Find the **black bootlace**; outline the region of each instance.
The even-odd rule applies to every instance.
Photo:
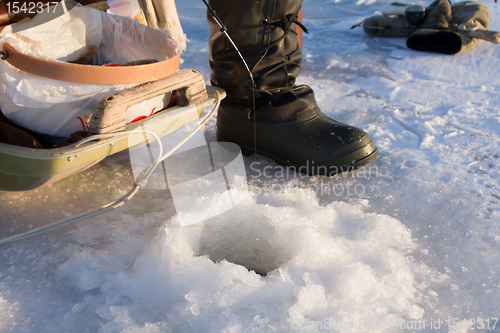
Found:
[[[298,13],[292,13],[285,16],[285,18],[270,21],[266,18],[261,20],[259,24],[266,26],[271,26],[277,28],[281,28],[283,31],[283,35],[259,51],[258,55],[260,58],[255,64],[252,69],[256,67],[260,61],[264,58],[267,51],[271,48],[278,44],[287,37],[288,33],[292,33],[297,34],[296,30],[291,28],[292,24],[295,24],[301,28],[305,33],[309,33],[307,28],[298,20]],[[259,75],[261,78],[267,76],[273,72],[276,71],[285,66],[290,65],[300,66],[300,63],[292,61],[291,56],[289,55],[283,58],[281,63],[275,66],[270,70]],[[254,85],[247,85],[247,87],[251,89],[261,97],[260,94],[266,94],[273,97],[273,93],[267,89],[261,89]],[[291,88],[289,87],[284,87],[277,89],[280,91]],[[291,53],[292,55],[297,49]]]
[[[266,25],[270,25],[281,28],[285,31],[287,32],[292,31],[296,33],[293,29],[290,29],[291,25],[294,23],[300,27],[304,32],[309,33],[307,28],[298,20],[298,16],[299,17],[297,13],[293,13],[285,16],[285,18],[276,20],[270,21],[266,19],[261,20],[260,24]]]

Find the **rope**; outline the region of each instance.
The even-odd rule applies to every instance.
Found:
[[[137,193],[140,188],[145,186],[149,178],[158,165],[160,163],[167,158],[192,137],[195,133],[199,131],[203,126],[215,113],[219,107],[221,98],[219,92],[215,90],[216,96],[216,104],[212,110],[200,123],[196,128],[175,146],[162,156],[163,148],[160,138],[153,132],[146,130],[141,131],[147,133],[154,137],[157,141],[159,146],[159,153],[154,163],[149,166],[143,177],[135,181],[134,187],[130,191],[120,198],[97,209],[55,222],[32,230],[14,235],[0,240],[0,245],[9,243],[29,238],[49,232],[77,222],[86,219],[107,213],[121,206],[131,199]],[[139,133],[135,130],[115,133],[95,135],[78,142],[77,146],[87,142],[102,138],[115,137],[120,137],[126,135],[135,134]]]
[[[159,28],[158,21],[155,11],[154,6],[151,0],[139,0],[138,2],[146,20],[148,26],[154,29],[158,29]]]

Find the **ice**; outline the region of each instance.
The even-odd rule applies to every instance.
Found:
[[[423,277],[420,272],[425,265],[408,260],[407,255],[419,247],[412,239],[410,230],[394,218],[373,213],[364,213],[360,205],[335,202],[325,206],[320,205],[314,193],[305,194],[292,186],[281,195],[272,197],[272,204],[256,201],[266,201],[255,193],[231,211],[200,224],[182,228],[174,217],[164,223],[157,235],[140,253],[125,250],[138,236],[132,234],[97,251],[84,248],[73,249],[73,256],[58,269],[58,275],[72,280],[82,293],[99,293],[101,298],[90,297],[72,308],[73,315],[83,311],[94,313],[108,322],[99,332],[129,331],[133,332],[160,327],[167,331],[197,332],[202,326],[209,331],[229,331],[235,323],[244,327],[280,332],[290,323],[302,326],[313,320],[321,321],[332,316],[333,320],[344,320],[345,315],[375,321],[388,317],[401,320],[408,318],[420,319],[425,311],[420,307],[425,303],[418,288],[419,279],[443,280],[438,273],[429,268]],[[266,318],[265,323],[255,321],[256,316]],[[154,214],[147,214],[143,219],[156,218]],[[80,230],[73,236],[78,238]]]
[[[392,1],[317,0],[304,3],[304,23],[312,33],[304,36],[305,61],[298,83],[311,85],[321,109],[332,118],[360,127],[371,135],[379,150],[379,157],[366,168],[329,178],[304,176],[256,154],[244,158],[250,193],[236,207],[202,222],[181,228],[171,191],[160,186],[140,191],[132,200],[118,210],[36,238],[0,246],[0,332],[307,332],[390,332],[390,322],[405,332],[468,332],[466,319],[477,320],[473,327],[479,331],[479,319],[491,326],[485,332],[498,332],[500,324],[493,326],[500,310],[500,230],[500,142],[499,47],[486,42],[461,55],[447,56],[406,50],[405,40],[375,38],[365,35],[361,28],[348,29]],[[31,192],[0,192],[0,238],[96,208],[127,193],[134,180],[128,152],[114,156],[77,175]],[[186,0],[177,4],[185,33],[190,40],[182,67],[197,69],[209,82],[207,35],[204,4],[200,1]],[[499,29],[500,6],[485,0],[491,11],[491,29]],[[215,119],[208,122],[203,132],[208,142],[215,140]],[[225,203],[213,201],[214,210],[225,208]]]

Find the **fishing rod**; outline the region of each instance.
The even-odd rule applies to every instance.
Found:
[[[236,51],[243,62],[251,79],[254,85],[255,86],[256,86],[254,80],[253,75],[247,63],[241,53],[232,39],[227,32],[227,28],[226,27],[221,20],[217,15],[215,10],[208,4],[206,0],[202,0],[203,2],[206,6],[213,20],[218,24],[220,28],[220,32],[223,33],[230,42]]]
[[[248,119],[250,119],[250,115],[253,110],[254,114],[254,147],[255,153],[257,150],[257,144],[256,121],[256,115],[255,111],[256,107],[256,92],[257,86],[254,79],[253,74],[244,58],[236,45],[232,39],[227,32],[227,28],[223,23],[221,19],[217,16],[216,11],[208,4],[206,0],[202,0],[206,6],[212,18],[217,24],[220,28],[220,32],[224,34],[225,36],[230,42],[234,48],[241,59],[249,75],[253,85],[252,90],[252,109],[248,109]]]

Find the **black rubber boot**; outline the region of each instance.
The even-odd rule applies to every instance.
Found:
[[[217,136],[219,141],[226,141],[235,143],[246,149],[266,155],[281,163],[294,166],[303,171],[305,167],[309,174],[331,175],[367,164],[376,158],[377,150],[371,138],[363,131],[352,126],[337,122],[325,116],[318,107],[311,87],[294,85],[302,60],[302,53],[297,41],[297,20],[302,0],[210,0],[209,3],[226,27],[228,33],[241,52],[254,76],[255,86],[243,63],[229,40],[221,33],[220,28],[208,14],[208,20],[211,25],[209,44],[210,63],[212,70],[211,81],[213,85],[226,89],[228,96],[223,101],[217,117]]]

